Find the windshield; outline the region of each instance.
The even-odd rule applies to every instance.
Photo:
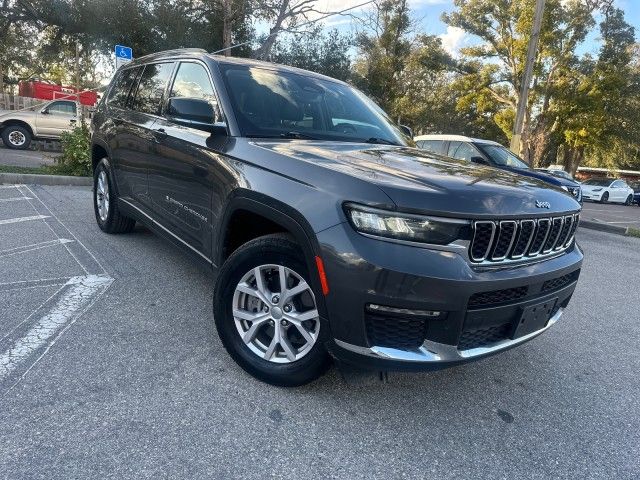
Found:
[[[612,181],[608,179],[591,178],[583,183],[585,185],[597,186],[604,187],[608,187]]]
[[[477,144],[484,153],[496,164],[502,166],[514,167],[515,168],[529,169],[529,166],[508,149],[500,145],[484,144]]]
[[[224,79],[242,135],[247,137],[276,138],[282,137],[342,141],[350,141],[404,145],[411,143],[376,104],[359,91],[343,84],[310,76],[241,65],[221,64]]]

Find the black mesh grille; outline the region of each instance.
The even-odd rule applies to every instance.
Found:
[[[536,234],[533,240],[529,250],[530,254],[539,252],[541,248],[547,234],[550,225],[550,221],[546,219],[542,219],[538,220],[538,226]]]
[[[485,256],[489,248],[493,236],[494,224],[491,222],[477,222],[475,225],[475,230],[471,250],[472,259],[484,259]]]
[[[458,344],[458,350],[464,350],[486,346],[487,346],[502,340],[508,337],[512,328],[510,324],[504,324],[506,325],[495,326],[463,331]]]
[[[518,237],[514,245],[511,256],[514,257],[519,257],[523,256],[531,238],[535,226],[535,222],[531,220],[526,220],[521,222]]]
[[[517,226],[516,222],[508,221],[510,222],[500,222],[499,227],[499,231],[497,240],[494,249],[493,253],[492,258],[499,259],[504,258],[507,254],[513,238]]]
[[[575,281],[578,279],[580,271],[578,270],[569,274],[544,282],[542,289],[542,292],[546,292],[551,291],[558,290]]]
[[[579,224],[579,217],[580,216],[576,215],[572,224],[570,232],[565,244],[566,245],[568,246],[573,238]]]
[[[375,346],[397,348],[417,348],[424,342],[426,334],[427,324],[426,319],[418,319],[402,317],[385,317],[369,313],[365,313],[365,320],[369,346]]]
[[[554,246],[560,234],[563,224],[562,218],[554,218],[550,232],[546,242],[542,251],[545,253],[551,250]]]
[[[525,286],[513,288],[472,294],[468,303],[468,308],[473,308],[484,307],[501,304],[522,298],[527,295],[529,287]]]

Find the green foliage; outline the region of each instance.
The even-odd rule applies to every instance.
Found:
[[[65,132],[61,135],[62,155],[56,158],[56,164],[50,167],[52,173],[64,175],[83,176],[91,175],[90,135],[87,127],[84,123],[69,132]]]

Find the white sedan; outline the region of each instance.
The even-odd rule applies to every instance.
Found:
[[[609,202],[622,203],[630,206],[633,202],[634,191],[624,180],[605,178],[592,178],[582,183],[582,191],[583,199],[593,201],[604,203]]]

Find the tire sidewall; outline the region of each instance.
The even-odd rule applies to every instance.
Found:
[[[278,386],[296,386],[308,383],[324,373],[328,360],[328,354],[324,345],[330,335],[327,323],[320,316],[320,332],[315,344],[305,356],[295,362],[284,364],[270,362],[259,357],[246,346],[237,331],[232,313],[233,297],[236,287],[243,276],[252,269],[260,265],[272,264],[283,265],[292,269],[301,276],[311,285],[307,267],[301,259],[303,254],[296,252],[293,242],[283,243],[284,247],[269,244],[268,240],[259,239],[248,243],[233,254],[225,263],[217,280],[214,292],[214,320],[218,334],[224,346],[236,362],[249,373],[262,380]],[[314,290],[315,301],[318,308],[318,293]]]
[[[2,137],[5,147],[12,149],[21,150],[29,149],[28,148],[31,142],[31,135],[29,131],[23,127],[19,126],[7,126],[2,132]],[[25,140],[24,144],[17,146],[9,142],[9,135],[14,131],[18,131],[25,136]]]
[[[114,195],[113,184],[110,170],[106,161],[102,159],[95,168],[93,178],[93,199],[94,213],[97,223],[102,230],[108,232],[113,221],[114,212],[113,203],[116,199]],[[97,188],[99,173],[105,170],[108,184],[109,194],[109,209],[107,213],[107,217],[105,221],[102,221],[99,214],[97,202]]]

